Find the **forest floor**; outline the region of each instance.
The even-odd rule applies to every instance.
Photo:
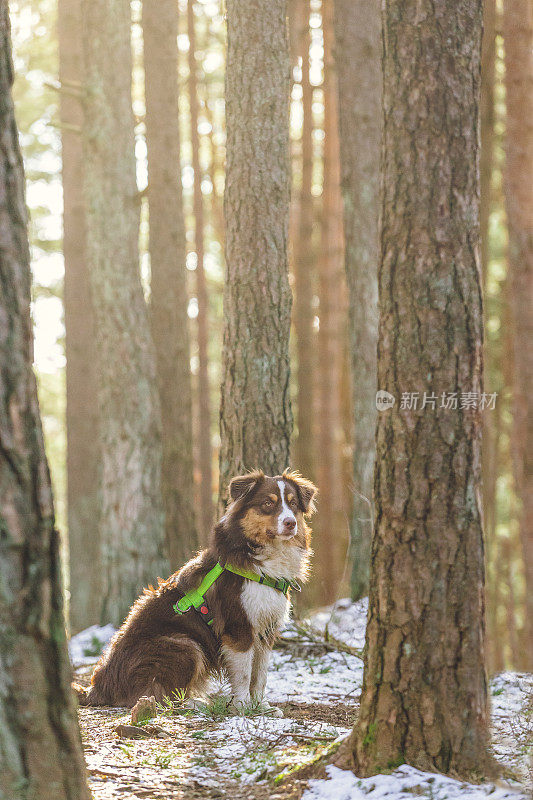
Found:
[[[402,766],[390,774],[359,780],[352,773],[330,766],[318,771],[319,777],[303,777],[318,770],[295,771],[332,751],[349,732],[356,716],[364,669],[360,655],[364,642],[366,603],[342,600],[333,608],[316,614],[308,622],[289,625],[273,655],[268,682],[268,701],[284,710],[284,718],[262,716],[228,717],[221,701],[200,705],[193,711],[175,705],[132,731],[118,726],[132,726],[128,709],[80,709],[79,714],[90,785],[95,800],[139,798],[189,799],[230,798],[234,800],[350,800],[412,800],[414,796],[436,800],[520,800],[531,797],[531,769],[533,730],[533,674],[501,673],[491,681],[493,736],[493,750],[502,768],[502,778],[496,783],[476,785]],[[107,641],[113,630],[109,627],[88,629],[71,640],[70,649],[77,680],[86,683],[96,659],[88,653],[99,648],[98,640]],[[214,687],[215,691],[224,694],[224,687]],[[128,738],[133,734],[144,738]]]

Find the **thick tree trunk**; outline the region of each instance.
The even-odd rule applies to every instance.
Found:
[[[335,23],[339,105],[341,171],[344,208],[345,264],[349,296],[349,324],[354,417],[353,506],[351,525],[352,559],[352,596],[357,599],[367,593],[368,585],[372,528],[372,481],[375,453],[377,318],[378,225],[379,207],[379,176],[382,109],[381,105],[382,85],[380,58],[381,50],[379,4],[347,0],[335,0]]]
[[[220,497],[224,499],[229,479],[235,474],[258,466],[270,474],[277,474],[288,465],[292,418],[289,394],[289,338],[291,295],[288,280],[287,247],[290,183],[288,148],[289,57],[286,24],[286,0],[257,0],[253,3],[227,0],[228,46],[226,79],[227,165],[225,204],[227,270],[224,301],[225,317],[221,403]]]
[[[2,389],[0,397],[0,504],[2,511],[0,538],[0,727],[0,796],[10,800],[23,800],[32,796],[41,800],[90,800],[70,680],[62,602],[58,545],[49,473],[44,451],[35,380],[32,371],[32,325],[30,315],[30,269],[24,197],[24,177],[11,96],[13,77],[7,0],[0,0],[0,126],[3,134],[0,150],[0,339],[0,378]]]
[[[87,93],[84,134],[85,172],[85,194],[87,214],[87,255],[96,325],[101,461],[101,509],[102,593],[101,620],[119,624],[142,587],[169,569],[164,556],[164,518],[161,493],[161,444],[155,362],[147,310],[140,281],[138,254],[139,199],[136,185],[131,90],[130,7],[128,0],[83,0],[84,48]]]
[[[310,29],[309,25],[310,5],[309,0],[295,0],[294,7],[294,24],[296,51],[301,59],[302,117],[301,152],[301,182],[299,192],[298,224],[294,249],[294,276],[295,280],[294,323],[296,339],[297,373],[297,423],[298,433],[295,445],[295,466],[307,477],[315,478],[315,467],[313,429],[314,364],[315,336],[313,330],[314,311],[312,307],[315,263],[313,245],[314,214],[312,189],[313,167],[313,88],[310,82]]]
[[[503,17],[504,25],[506,108],[507,108],[505,190],[509,235],[509,249],[508,253],[514,353],[513,401],[514,407],[513,457],[516,491],[522,504],[520,528],[526,584],[527,656],[528,669],[533,670],[533,181],[532,177],[533,153],[533,9],[530,0],[505,0]]]
[[[64,208],[63,217],[63,248],[65,264],[64,295],[66,339],[67,439],[67,489],[70,581],[70,622],[73,633],[99,621],[99,605],[101,565],[98,517],[98,450],[94,432],[97,426],[97,395],[94,348],[94,317],[90,295],[86,255],[85,211],[83,197],[83,162],[82,147],[83,107],[83,85],[81,0],[58,0],[59,75],[61,84],[60,109],[62,128],[62,179]]]
[[[487,689],[484,665],[484,566],[480,487],[481,410],[465,405],[464,393],[473,393],[477,401],[482,390],[482,311],[479,254],[478,126],[482,9],[480,0],[446,1],[436,5],[425,0],[405,0],[401,5],[387,0],[383,7],[384,140],[383,157],[381,257],[378,279],[380,308],[378,356],[378,386],[395,396],[396,404],[378,416],[375,482],[376,520],[373,541],[364,679],[360,716],[351,741],[358,774],[370,774],[405,761],[420,768],[461,774],[482,773],[487,766]],[[442,393],[457,392],[457,409],[441,407]],[[419,393],[417,408],[409,408],[404,393]]]
[[[143,25],[146,113],[146,137],[148,158],[149,246],[151,269],[151,319],[156,358],[163,436],[162,487],[165,515],[166,546],[172,570],[178,569],[192,554],[198,546],[194,509],[190,356],[187,309],[188,302],[185,263],[186,249],[181,184],[179,126],[178,121],[177,50],[178,11],[174,0],[143,0]]]
[[[321,254],[318,264],[320,305],[319,310],[320,327],[318,337],[317,402],[318,411],[317,444],[319,455],[317,462],[317,475],[321,496],[317,521],[318,535],[315,540],[316,563],[315,568],[322,592],[319,599],[328,604],[337,599],[348,542],[348,533],[344,508],[344,491],[341,453],[343,444],[343,433],[341,407],[341,384],[343,360],[345,289],[343,271],[342,201],[340,184],[339,142],[337,81],[333,51],[333,0],[327,0],[323,5],[324,63],[324,134]]]
[[[199,109],[196,52],[196,37],[194,13],[194,0],[188,0],[187,13],[189,44],[188,58],[189,72],[189,93],[192,163],[194,174],[193,201],[194,237],[197,260],[195,274],[198,305],[197,330],[198,342],[198,432],[197,436],[199,455],[200,479],[200,518],[202,541],[207,542],[213,521],[213,484],[211,434],[211,413],[208,353],[208,297],[204,263],[204,204],[201,186],[202,180],[200,164],[198,124],[198,113]]]

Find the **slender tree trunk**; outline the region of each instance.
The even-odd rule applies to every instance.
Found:
[[[345,264],[349,295],[349,323],[354,419],[353,506],[351,525],[352,559],[351,595],[357,599],[368,592],[372,521],[372,478],[375,455],[374,435],[376,412],[375,400],[376,388],[378,235],[382,81],[380,64],[381,44],[380,38],[381,24],[378,4],[335,0],[335,22],[339,104],[341,173],[344,208]]]
[[[208,94],[205,107],[206,116],[211,126],[209,134],[209,148],[210,152],[209,175],[212,185],[212,190],[210,200],[210,205],[211,223],[214,233],[214,237],[216,241],[222,243],[224,238],[224,220],[222,194],[218,191],[216,177],[221,167],[221,163],[222,159],[218,157],[218,150],[214,135],[215,123],[214,116],[211,110],[209,102],[210,95]]]
[[[83,124],[83,85],[81,0],[58,0],[59,75],[61,84],[60,107],[62,134],[63,239],[65,267],[64,294],[66,339],[67,437],[67,488],[70,582],[70,621],[73,632],[99,622],[99,604],[101,566],[98,515],[98,450],[94,432],[97,427],[97,396],[94,347],[94,316],[89,291],[89,277],[86,261],[86,239],[83,182],[82,130]]]
[[[87,215],[87,256],[95,314],[99,404],[101,463],[101,505],[102,595],[101,620],[119,623],[143,586],[168,570],[168,563],[164,557],[164,518],[160,484],[161,464],[160,416],[155,373],[155,361],[146,306],[140,281],[138,254],[139,199],[136,183],[131,95],[130,5],[127,0],[83,0],[84,48],[87,95],[84,136],[85,170],[85,192]]]
[[[489,224],[492,201],[492,181],[494,154],[494,107],[495,63],[496,52],[495,41],[495,23],[496,7],[495,0],[483,0],[483,28],[481,74],[480,130],[481,138],[480,161],[480,215],[481,259],[484,295],[485,329],[488,311],[487,295],[490,252],[489,241]],[[493,638],[495,609],[491,600],[494,594],[491,582],[493,551],[497,545],[492,535],[495,530],[497,465],[496,454],[498,447],[495,428],[495,413],[486,413],[483,418],[482,449],[482,473],[484,526],[486,543],[487,579],[487,663],[489,670],[493,668],[494,660],[500,644]],[[491,377],[498,369],[495,357],[495,349],[487,337],[484,352],[485,373],[489,386]]]
[[[501,602],[501,591],[503,583],[501,576],[501,546],[497,535],[496,502],[496,479],[500,468],[502,424],[502,410],[501,403],[497,403],[494,412],[494,418],[491,422],[491,442],[492,448],[490,456],[487,460],[491,473],[486,483],[494,492],[493,496],[487,494],[487,488],[484,484],[484,505],[488,507],[491,513],[484,517],[484,526],[487,557],[487,667],[489,675],[496,674],[504,668],[502,643],[499,636],[498,613]],[[483,436],[485,436],[486,429],[484,420]]]
[[[149,246],[151,269],[151,319],[156,358],[163,437],[162,486],[165,515],[166,544],[172,570],[179,568],[189,558],[198,546],[194,510],[190,357],[187,309],[188,303],[185,264],[186,251],[181,184],[177,70],[177,7],[174,0],[143,0],[143,28],[146,108],[146,137],[148,156],[148,191],[150,230]]]
[[[505,538],[502,543],[502,556],[504,564],[504,583],[507,589],[506,600],[506,629],[510,647],[511,667],[516,670],[523,667],[518,640],[518,636],[516,616],[516,601],[514,589],[515,579],[513,567],[513,544],[509,538]]]
[[[36,384],[32,369],[33,348],[30,309],[30,263],[24,195],[24,176],[11,95],[13,79],[9,18],[7,0],[0,0],[0,123],[3,138],[0,150],[0,337],[3,345],[0,351],[1,408],[0,415],[0,504],[2,511],[0,538],[0,713],[0,796],[10,800],[24,800],[32,796],[41,800],[90,800],[70,681],[60,581],[59,545],[55,527],[52,495],[38,406]]]
[[[481,138],[480,163],[480,222],[481,244],[481,258],[484,287],[486,282],[489,259],[489,222],[491,207],[491,194],[493,163],[494,137],[494,93],[496,48],[495,44],[496,30],[496,5],[495,0],[484,0],[483,7],[483,28],[481,82],[480,126]]]
[[[204,265],[204,204],[201,185],[202,177],[200,162],[200,143],[198,131],[199,104],[198,93],[194,0],[188,0],[187,11],[189,46],[188,56],[189,74],[189,92],[192,164],[194,173],[193,206],[195,245],[197,260],[195,274],[198,305],[197,329],[198,333],[198,437],[200,476],[200,519],[202,539],[206,543],[213,521],[213,485],[212,462],[210,385],[208,373],[208,335],[209,325],[208,314],[209,310],[207,286]]]
[[[528,669],[533,670],[533,9],[530,0],[504,0],[504,29],[506,106],[507,110],[506,141],[505,191],[509,236],[509,249],[508,253],[511,303],[513,324],[514,366],[513,399],[514,404],[513,461],[516,490],[522,505],[520,520],[520,528],[526,584],[527,656]]]
[[[253,4],[227,0],[228,44],[226,79],[227,153],[227,174],[225,195],[226,259],[227,268],[224,305],[225,316],[221,405],[220,497],[224,499],[229,479],[235,474],[257,466],[269,474],[277,474],[288,465],[292,419],[289,394],[289,339],[291,296],[288,280],[287,247],[290,187],[289,144],[289,57],[286,24],[286,0],[257,0]]]
[[[341,453],[343,432],[341,408],[341,385],[343,348],[344,286],[342,270],[343,248],[342,223],[342,204],[340,181],[337,79],[333,57],[333,0],[326,0],[323,5],[324,63],[324,134],[321,255],[318,266],[320,307],[319,312],[320,326],[318,338],[318,372],[317,376],[318,404],[317,446],[319,454],[317,473],[321,496],[317,525],[320,531],[315,541],[316,560],[315,565],[323,592],[322,602],[332,603],[337,597],[345,558],[348,534],[344,512],[344,497]]]
[[[375,481],[376,519],[373,541],[364,679],[360,715],[351,741],[358,774],[369,774],[406,762],[419,768],[466,775],[487,770],[487,687],[484,666],[484,565],[480,487],[481,410],[466,405],[461,393],[482,393],[482,311],[479,254],[478,125],[482,15],[481,0],[448,0],[436,5],[425,0],[404,0],[401,6],[386,0],[383,7],[384,142],[383,153],[381,260],[378,278],[380,310],[378,357],[378,386],[395,396],[396,404],[378,416]],[[441,407],[442,393],[458,392],[458,409]],[[410,393],[420,393],[416,408],[410,408]]]
[[[297,372],[297,422],[298,434],[295,445],[295,465],[305,476],[314,477],[315,473],[313,430],[314,349],[315,339],[313,328],[314,311],[312,307],[314,276],[313,230],[315,221],[313,210],[312,182],[313,174],[313,88],[310,82],[310,29],[309,25],[310,5],[309,0],[298,0],[294,7],[296,50],[301,60],[302,113],[301,158],[301,181],[299,197],[298,224],[294,249],[294,276],[295,280],[294,323],[296,338]]]

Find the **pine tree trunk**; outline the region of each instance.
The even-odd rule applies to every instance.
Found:
[[[464,406],[463,392],[482,393],[482,312],[479,255],[478,125],[482,10],[481,0],[447,0],[439,4],[407,0],[400,6],[388,0],[383,5],[384,142],[383,153],[381,257],[378,279],[380,310],[378,354],[378,386],[396,397],[395,406],[378,415],[375,482],[376,521],[373,539],[364,679],[360,715],[351,741],[358,775],[371,774],[406,761],[419,768],[466,775],[487,769],[487,689],[484,665],[484,560],[481,517],[480,462],[481,411]],[[441,395],[458,392],[458,409],[440,407]],[[401,406],[402,393],[419,392],[416,410]]]
[[[511,303],[513,324],[514,364],[513,399],[514,408],[513,461],[516,490],[522,504],[520,528],[526,584],[527,656],[528,669],[533,671],[533,183],[532,176],[533,154],[533,10],[530,0],[504,0],[504,28],[506,105],[507,109],[506,140],[505,192],[509,235],[509,249],[508,253]]]
[[[502,541],[503,581],[507,589],[505,606],[506,614],[506,632],[509,640],[511,668],[517,670],[524,668],[519,647],[516,614],[516,602],[514,588],[515,580],[515,576],[513,568],[513,543],[508,537]]]
[[[87,93],[84,136],[85,174],[85,194],[87,214],[87,256],[95,314],[99,404],[101,463],[101,508],[102,596],[101,621],[120,623],[142,586],[169,570],[164,556],[164,518],[161,491],[161,449],[159,405],[155,375],[155,363],[147,310],[140,281],[138,250],[139,200],[136,182],[131,94],[130,5],[128,0],[83,0],[84,48]]]
[[[178,10],[174,0],[143,0],[143,25],[146,113],[146,136],[148,159],[148,193],[150,229],[149,247],[151,268],[151,320],[156,359],[163,434],[162,489],[165,512],[166,546],[172,570],[178,569],[193,553],[198,546],[194,509],[190,356],[187,309],[188,302],[185,263],[186,250],[181,185],[179,122],[178,118],[177,51]]]
[[[0,534],[0,729],[0,797],[19,800],[34,797],[43,800],[90,800],[70,680],[62,602],[58,545],[49,473],[44,450],[35,379],[31,369],[33,350],[30,310],[30,270],[23,169],[11,96],[13,73],[7,0],[0,0],[0,126],[3,134],[0,155],[0,261],[2,289],[0,296],[0,378],[1,386],[0,437],[2,444],[0,456],[0,504],[2,511]]]
[[[491,194],[493,163],[494,137],[494,92],[496,45],[495,39],[496,33],[496,5],[495,0],[485,0],[483,7],[483,28],[481,84],[480,127],[481,139],[480,162],[480,222],[481,244],[481,257],[484,287],[486,282],[489,259],[489,222],[491,207]]]
[[[380,62],[381,44],[380,38],[381,24],[378,4],[335,0],[335,24],[339,103],[341,173],[344,208],[345,264],[349,296],[349,325],[354,417],[353,506],[351,523],[352,563],[351,589],[353,597],[357,599],[368,592],[368,585],[372,528],[372,479],[375,455],[377,316],[378,233],[382,79]]]
[[[213,485],[212,462],[210,385],[208,371],[208,313],[209,309],[207,288],[204,264],[204,206],[201,186],[202,180],[199,151],[198,116],[198,90],[196,52],[196,36],[194,14],[194,0],[188,0],[187,13],[189,44],[188,58],[189,68],[189,92],[192,162],[194,174],[193,205],[195,244],[197,259],[195,274],[198,305],[197,329],[198,333],[198,441],[200,476],[200,518],[202,541],[207,542],[213,521]]]
[[[491,438],[490,437],[491,450],[486,462],[490,471],[488,476],[483,475],[484,497],[483,496],[484,507],[489,509],[490,513],[484,516],[484,527],[486,547],[487,581],[487,669],[490,676],[496,674],[504,668],[502,644],[499,637],[498,618],[498,613],[501,601],[501,590],[503,582],[500,578],[501,564],[501,546],[497,535],[496,502],[496,480],[500,470],[502,431],[502,403],[497,403],[490,426]],[[483,438],[487,433],[486,416],[484,420]],[[483,447],[486,448],[486,438],[483,439]],[[489,486],[491,494],[486,490]],[[482,469],[486,468],[484,463]]]
[[[295,465],[306,477],[315,478],[315,460],[313,430],[314,363],[315,337],[313,330],[314,311],[312,307],[315,264],[313,245],[314,212],[312,190],[313,166],[313,89],[309,76],[310,60],[309,49],[311,44],[309,23],[310,5],[309,0],[297,0],[294,7],[296,50],[301,59],[302,114],[301,155],[301,182],[299,194],[298,224],[294,249],[294,276],[295,280],[294,323],[296,338],[297,372],[297,422],[298,434],[295,444]]]
[[[489,245],[489,223],[492,200],[492,185],[494,142],[494,94],[496,49],[495,44],[495,0],[485,0],[483,7],[483,29],[481,75],[480,131],[481,135],[480,164],[480,218],[481,256],[484,296],[487,297],[490,252]],[[494,630],[493,617],[495,610],[490,600],[493,595],[491,580],[492,553],[496,544],[492,534],[495,529],[497,466],[495,459],[498,445],[495,439],[495,414],[485,414],[483,419],[482,454],[483,513],[487,558],[487,664],[490,670],[493,666],[496,649],[499,645],[493,638],[492,634]],[[488,385],[492,375],[499,368],[495,362],[495,347],[486,339],[484,361]],[[486,324],[488,310],[486,301],[484,307]]]
[[[326,0],[323,5],[324,59],[324,137],[321,251],[318,267],[320,308],[319,313],[320,324],[318,340],[317,401],[318,408],[317,429],[317,476],[321,494],[316,527],[318,534],[315,539],[315,569],[322,589],[321,602],[331,603],[337,599],[346,554],[348,534],[344,509],[344,497],[341,453],[342,449],[341,379],[342,373],[345,292],[343,268],[342,202],[340,184],[338,107],[337,81],[333,56],[333,0]]]
[[[81,17],[81,0],[58,0],[59,75],[61,84],[60,109],[62,128],[62,179],[64,208],[63,217],[63,248],[65,264],[64,295],[66,337],[67,443],[67,488],[70,582],[70,622],[73,633],[99,621],[99,603],[101,567],[98,516],[98,450],[94,432],[98,424],[94,342],[94,316],[89,291],[89,277],[86,261],[86,239],[83,182],[82,130],[83,124],[83,69],[81,49],[82,24]]]
[[[221,405],[220,498],[225,498],[229,479],[239,472],[257,467],[276,475],[288,465],[292,418],[289,394],[289,338],[291,295],[288,280],[287,246],[290,184],[288,145],[289,57],[286,24],[286,0],[258,0],[253,4],[227,0],[228,48],[226,79],[227,171],[225,196],[226,258],[227,269],[224,304],[225,316]]]

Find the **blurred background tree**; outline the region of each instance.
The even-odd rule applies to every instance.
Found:
[[[295,418],[291,465],[319,481],[322,494],[315,526],[317,557],[313,579],[301,599],[301,607],[321,604],[351,592],[360,597],[366,584],[365,522],[372,512],[370,468],[375,411],[371,363],[376,278],[373,253],[372,193],[376,191],[378,157],[376,59],[378,14],[375,4],[322,0],[291,0],[288,4],[292,72],[290,130],[292,192],[289,233],[289,280],[293,293],[290,396]],[[530,562],[533,533],[526,502],[532,493],[526,487],[532,448],[524,445],[533,396],[526,384],[531,351],[531,263],[524,257],[516,258],[516,239],[531,243],[531,206],[510,203],[512,181],[522,176],[522,192],[531,173],[531,90],[531,4],[520,0],[485,0],[482,109],[481,214],[485,328],[485,391],[498,393],[494,410],[484,411],[483,465],[490,670],[528,666],[525,564]],[[173,287],[187,311],[192,408],[194,504],[202,537],[218,497],[220,440],[218,422],[222,360],[224,249],[225,106],[224,93],[226,30],[223,4],[217,0],[178,0],[176,84],[179,96],[180,155],[186,254],[181,288]],[[61,211],[61,136],[74,147],[77,125],[60,116],[57,10],[55,0],[12,0],[11,9],[16,67],[15,101],[27,171],[28,200],[32,221],[33,312],[36,335],[35,353],[46,439],[64,544],[67,540],[66,483],[65,369]],[[140,274],[146,297],[150,295],[149,232],[146,124],[140,0],[131,3],[132,84],[137,180],[141,209],[139,232]],[[352,29],[341,17],[349,12],[362,14],[369,30],[355,24],[361,39],[350,39]],[[68,215],[73,213],[65,183],[65,247]],[[79,328],[91,329],[88,304]],[[69,462],[71,485],[80,470]],[[518,151],[525,160],[518,170],[513,159]],[[358,109],[353,122],[347,116],[347,108]],[[369,72],[353,67],[359,58]],[[75,0],[61,0],[64,12]],[[354,160],[359,172],[348,172]]]

